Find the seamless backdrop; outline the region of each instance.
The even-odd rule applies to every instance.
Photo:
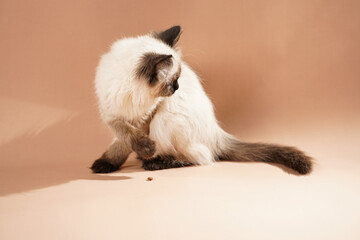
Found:
[[[101,155],[111,141],[111,135],[99,119],[93,85],[96,66],[101,55],[106,52],[113,41],[126,36],[135,36],[181,24],[184,31],[178,44],[182,50],[183,58],[201,77],[204,87],[214,104],[217,116],[224,129],[246,141],[266,141],[298,146],[316,159],[314,174],[296,181],[305,181],[303,189],[309,189],[314,180],[317,190],[326,189],[326,194],[313,197],[320,203],[330,198],[332,202],[317,215],[325,218],[323,225],[308,226],[306,235],[327,239],[331,236],[341,237],[346,231],[349,240],[359,237],[359,230],[354,227],[360,215],[355,203],[359,199],[360,87],[360,1],[311,0],[299,1],[276,0],[210,1],[170,1],[96,0],[54,1],[36,0],[32,1],[0,0],[0,197],[0,235],[7,239],[14,234],[21,240],[21,234],[16,232],[16,225],[25,226],[34,215],[30,207],[23,205],[30,202],[36,209],[47,204],[47,195],[34,199],[32,193],[46,194],[46,189],[70,185],[74,182],[87,182],[79,188],[90,189],[97,184],[115,182],[127,189],[138,188],[126,182],[141,174],[140,163],[133,159],[124,171],[113,175],[92,175],[88,168],[94,159]],[[230,171],[244,169],[243,178],[251,173],[260,174],[256,179],[263,179],[260,173],[283,174],[280,184],[294,178],[275,166],[229,163],[223,163],[218,166],[223,173],[237,179],[242,177]],[[84,225],[77,230],[66,224],[66,218],[60,218],[59,222],[48,223],[48,236],[63,239],[76,232],[78,239],[91,237],[80,231],[96,224]],[[173,180],[193,173],[208,176],[204,168],[192,168],[183,172],[166,171],[158,174],[169,174]],[[229,232],[229,237],[244,236],[251,232],[232,231],[220,224],[218,231],[206,235],[209,240],[222,230]],[[157,235],[157,227],[143,230],[151,236],[185,239],[189,235]],[[34,225],[24,230],[31,238],[41,225]],[[139,210],[140,226],[146,225],[147,215]],[[203,227],[188,231],[200,239]],[[308,215],[293,213],[306,223]],[[61,234],[57,232],[56,224],[62,225],[65,229]],[[75,218],[79,223],[83,212],[75,212]],[[75,187],[68,191],[63,189],[64,196],[70,196]],[[115,227],[106,234],[121,234]],[[212,217],[221,216],[224,220],[228,215],[219,212]],[[164,212],[159,221],[164,223],[167,216]],[[336,210],[330,210],[334,205],[343,206]],[[125,236],[138,236],[124,231]],[[49,217],[57,215],[49,209]],[[305,196],[315,196],[306,190]],[[331,211],[335,211],[335,215],[325,215]],[[191,209],[189,202],[185,209]]]

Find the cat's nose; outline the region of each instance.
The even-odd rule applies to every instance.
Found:
[[[174,91],[175,92],[179,87],[178,80],[175,80],[172,85],[172,87]]]

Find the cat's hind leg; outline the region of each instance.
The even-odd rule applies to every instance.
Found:
[[[159,155],[153,158],[147,159],[138,158],[143,161],[143,168],[146,170],[151,170],[149,171],[158,170],[172,168],[176,168],[189,166],[193,165],[191,162],[178,160],[174,156],[170,155]]]
[[[199,165],[206,165],[213,164],[215,161],[214,157],[212,153],[208,147],[203,144],[199,143],[195,144],[192,144],[188,146],[181,150],[181,153],[186,159],[194,164]],[[181,149],[176,149],[179,151]]]
[[[132,151],[130,146],[124,142],[119,140],[115,140],[111,145],[107,151],[103,153],[103,154],[99,159],[95,160],[91,167],[92,171],[95,173],[109,173],[115,171],[117,171],[120,167],[126,160],[131,152]]]

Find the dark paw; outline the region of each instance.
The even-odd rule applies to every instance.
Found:
[[[157,156],[157,157],[143,161],[143,167],[145,170],[149,170],[151,171],[165,169],[172,168],[176,168],[189,166],[193,165],[192,163],[184,161],[179,161],[175,159],[172,157],[163,157]]]
[[[113,172],[119,169],[119,166],[112,164],[106,159],[100,158],[95,161],[91,167],[93,173],[108,173]]]
[[[147,159],[151,157],[155,154],[156,148],[155,142],[150,139],[147,137],[142,137],[138,139],[132,144],[133,149],[137,154],[138,156],[142,158]]]

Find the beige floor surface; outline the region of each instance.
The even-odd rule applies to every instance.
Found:
[[[92,175],[87,167],[91,162],[90,158],[82,162],[57,165],[53,163],[1,168],[0,228],[0,239],[355,239],[360,239],[360,181],[357,143],[360,129],[349,129],[338,132],[319,132],[310,138],[306,133],[295,134],[290,138],[282,135],[280,130],[262,136],[264,140],[276,140],[281,143],[292,142],[304,149],[316,158],[316,164],[313,173],[308,176],[298,176],[278,166],[256,163],[221,162],[212,166],[194,167],[148,172],[140,169],[140,163],[132,156],[121,171],[106,175]],[[153,181],[147,181],[147,177],[152,177]]]

